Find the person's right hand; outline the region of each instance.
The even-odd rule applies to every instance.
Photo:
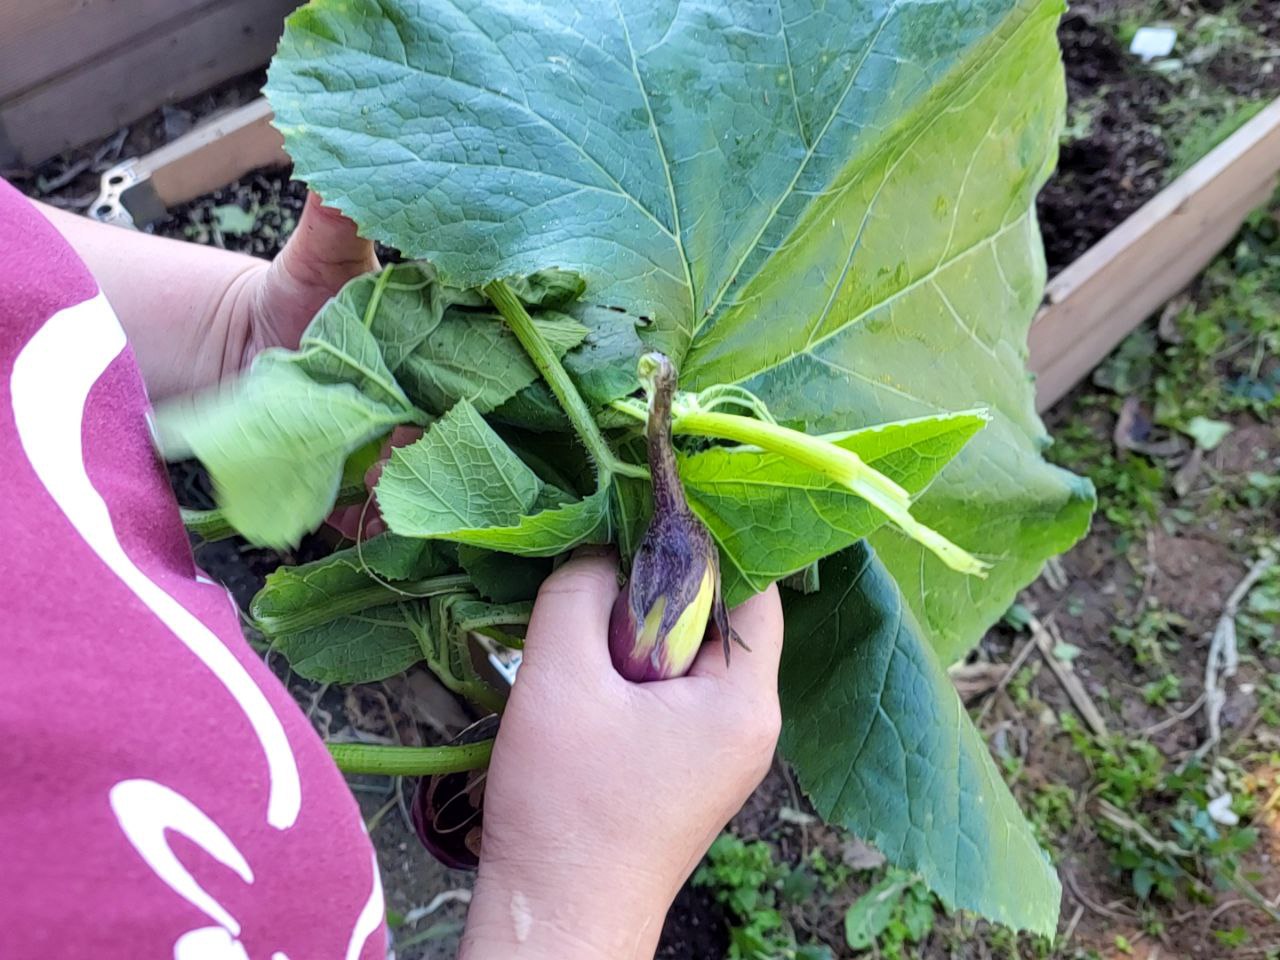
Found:
[[[728,667],[718,636],[707,640],[687,677],[639,684],[625,681],[611,665],[607,640],[610,611],[618,591],[616,561],[605,556],[572,559],[549,577],[540,590],[528,631],[524,660],[501,724],[486,785],[481,864],[460,956],[466,960],[529,958],[633,960],[653,957],[667,908],[714,838],[763,778],[771,762],[780,726],[776,678],[782,640],[782,613],[775,587],[734,609],[731,622],[752,650],[736,650]]]

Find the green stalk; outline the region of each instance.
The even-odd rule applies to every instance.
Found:
[[[715,437],[752,445],[777,453],[835,480],[872,505],[905,533],[931,551],[950,568],[961,573],[981,576],[988,566],[910,514],[910,494],[898,484],[868,465],[857,455],[834,444],[782,426],[738,415],[704,411],[690,411],[676,418],[672,425],[675,433]]]
[[[732,440],[776,453],[826,476],[845,487],[877,509],[906,534],[930,550],[950,568],[964,574],[982,576],[987,569],[987,565],[912,516],[910,495],[906,490],[866,463],[854,453],[826,440],[775,424],[743,416],[703,410],[684,410],[675,416],[672,427],[674,433]],[[612,407],[641,420],[647,416],[637,405],[618,401]]]
[[[420,580],[388,585],[374,582],[370,586],[340,594],[323,604],[310,606],[289,615],[271,616],[255,620],[256,627],[267,637],[275,637],[322,625],[338,617],[357,613],[363,610],[407,600],[427,598],[470,588],[473,581],[465,574],[452,574]]]
[[[203,510],[180,508],[180,514],[184,525],[189,532],[198,535],[207,543],[231,538],[239,533],[227,520],[223,511],[219,508]],[[345,506],[364,502],[368,496],[368,491],[363,485],[342,487],[338,492],[334,506]]]
[[[197,534],[204,542],[213,542],[228,539],[237,535],[237,531],[227,521],[221,509],[199,510],[180,508],[181,519],[189,533]]]
[[[366,774],[396,776],[428,776],[460,772],[488,767],[494,741],[485,740],[476,743],[430,747],[408,747],[351,743],[325,743],[337,767],[346,774]]]
[[[391,265],[384,268],[375,282],[374,288],[370,296],[363,319],[363,324],[366,329],[371,329],[372,323],[375,318],[384,291],[387,287],[395,267]]]
[[[860,494],[865,490],[875,490],[880,499],[894,502],[905,508],[910,506],[910,494],[898,484],[868,465],[853,452],[796,430],[741,415],[706,411],[690,411],[677,416],[672,424],[675,433],[722,438],[756,446],[777,453],[818,472]]]
[[[484,286],[483,291],[503,317],[556,397],[586,448],[602,472],[647,478],[648,474],[642,467],[625,463],[616,458],[592,415],[554,350],[539,331],[524,305],[504,281],[494,280]]]

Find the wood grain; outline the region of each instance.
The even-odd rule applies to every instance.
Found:
[[[0,104],[105,56],[121,52],[121,48],[137,44],[154,35],[169,32],[199,16],[201,12],[225,4],[225,0],[0,0]]]
[[[290,161],[284,150],[283,136],[271,126],[272,111],[264,97],[205,123],[148,156],[143,165],[157,198],[168,208],[211,192],[258,168],[287,165]]]
[[[298,4],[298,0],[216,0],[137,38],[56,75],[0,103],[0,165],[31,164],[69,147],[104,136],[163,105],[193,95],[226,79],[262,66],[272,55],[286,15]],[[65,30],[69,37],[83,28],[76,25]],[[107,6],[124,6],[122,1]]]

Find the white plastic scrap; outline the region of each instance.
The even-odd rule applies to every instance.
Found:
[[[1144,63],[1159,58],[1166,57],[1173,51],[1177,38],[1177,32],[1173,27],[1155,26],[1137,28],[1130,45],[1129,51],[1141,58]]]
[[[1226,826],[1236,826],[1239,822],[1239,816],[1231,809],[1232,799],[1231,793],[1224,793],[1210,800],[1206,808],[1210,818],[1218,824]]]

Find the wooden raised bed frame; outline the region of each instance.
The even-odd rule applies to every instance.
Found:
[[[0,0],[0,169],[32,165],[64,149],[108,135],[160,107],[200,93],[230,78],[258,68],[270,59],[281,32],[283,20],[302,0]]]
[[[1037,408],[1045,411],[1089,373],[1131,330],[1189,284],[1232,237],[1250,212],[1264,204],[1276,189],[1280,169],[1280,102],[1278,98],[1049,282],[1044,303],[1029,333],[1029,366],[1037,378]],[[215,190],[258,166],[288,163],[279,134],[270,125],[270,109],[262,99],[202,126],[151,155],[103,175],[104,193],[93,209],[103,219],[119,218],[121,203],[134,219],[155,218],[163,209]],[[129,183],[124,192],[109,183],[113,175]]]
[[[1034,320],[1029,337],[1030,367],[1037,376],[1037,407],[1045,411],[1086,376],[1127,334],[1192,281],[1235,234],[1249,213],[1266,203],[1276,190],[1280,163],[1280,102],[1278,98],[1082,255],[1047,285],[1045,305]]]

